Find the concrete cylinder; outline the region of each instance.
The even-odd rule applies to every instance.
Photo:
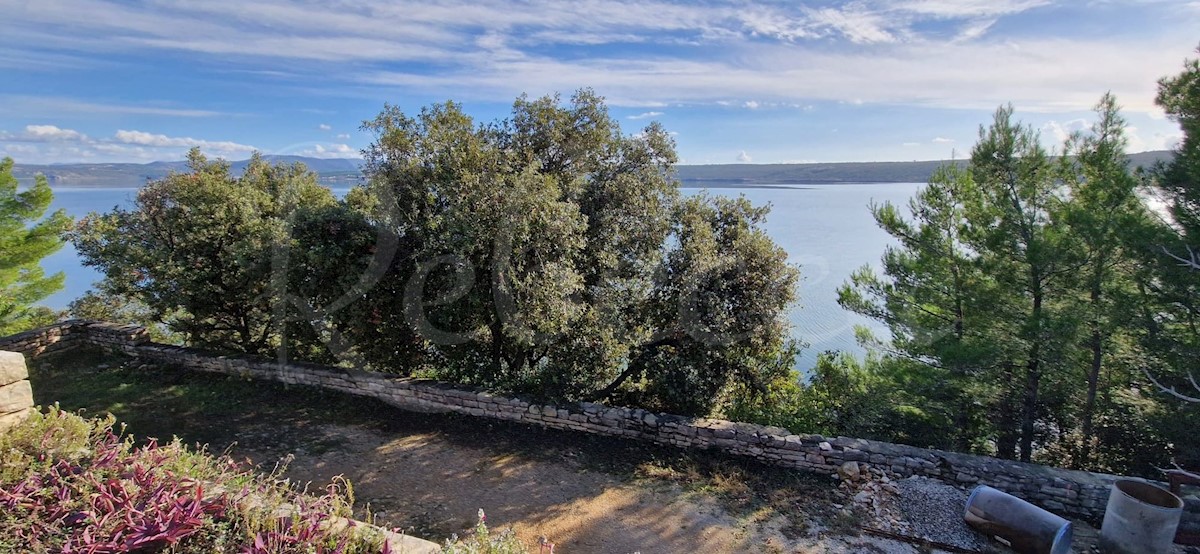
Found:
[[[1130,480],[1118,480],[1112,486],[1100,534],[1100,545],[1103,552],[1114,554],[1157,554],[1170,552],[1183,507],[1183,501],[1171,492],[1149,484]]]
[[[964,516],[965,521],[975,529],[1002,542],[1020,554],[1066,554],[1070,552],[1072,540],[1072,526],[1069,521],[1021,499],[985,485],[979,485],[971,494],[967,501]]]

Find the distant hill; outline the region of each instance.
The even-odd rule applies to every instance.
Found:
[[[777,164],[677,165],[677,176],[683,183],[698,185],[748,185],[765,184],[926,182],[935,169],[950,160],[928,161]],[[93,164],[15,165],[14,174],[21,182],[30,182],[37,173],[45,174],[53,186],[118,187],[140,186],[148,180],[162,178],[172,171],[186,171],[186,161],[141,164]],[[357,159],[327,159],[296,156],[264,156],[268,161],[287,163],[300,162],[317,172],[325,184],[354,183],[359,181],[362,161]],[[1173,157],[1170,151],[1152,151],[1129,155],[1131,165],[1147,167]],[[244,170],[248,160],[230,162],[235,173]]]
[[[148,180],[163,178],[172,171],[185,172],[188,164],[183,160],[166,162],[161,161],[144,164],[126,163],[86,164],[59,164],[45,165],[15,164],[13,172],[20,182],[31,182],[37,173],[45,174],[52,186],[120,187],[140,186]],[[272,163],[289,163],[300,162],[319,174],[322,182],[330,183],[343,182],[358,182],[362,160],[338,158],[327,159],[286,155],[267,155],[263,158]],[[231,169],[236,173],[243,172],[249,160],[231,161]]]
[[[941,165],[951,163],[962,164],[966,161],[934,160],[932,161],[816,163],[790,164],[742,164],[682,165],[677,167],[678,178],[685,183],[703,184],[708,183],[757,184],[808,183],[852,183],[927,182],[932,173]],[[1149,167],[1160,161],[1170,160],[1173,156],[1170,151],[1151,151],[1129,155],[1130,162],[1133,167]]]

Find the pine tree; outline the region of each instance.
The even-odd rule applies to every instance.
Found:
[[[39,264],[41,259],[63,247],[61,235],[72,222],[63,210],[59,210],[47,217],[43,218],[54,197],[45,177],[40,175],[36,179],[34,185],[25,191],[18,192],[18,182],[11,171],[15,162],[9,157],[0,162],[0,336],[13,334],[46,322],[47,310],[35,307],[36,303],[63,287],[64,275],[60,273],[47,276]]]

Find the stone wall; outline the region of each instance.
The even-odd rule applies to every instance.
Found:
[[[84,338],[85,333],[82,328],[87,322],[73,320],[54,325],[33,330],[6,337],[0,337],[0,350],[21,353],[31,357],[73,347]]]
[[[694,418],[595,404],[545,405],[444,383],[355,370],[299,363],[281,363],[244,357],[217,355],[195,349],[152,343],[141,327],[81,321],[73,321],[25,334],[16,342],[33,355],[88,343],[151,361],[197,370],[327,388],[379,400],[407,410],[460,413],[480,417],[540,425],[544,427],[643,440],[683,448],[711,449],[758,460],[772,465],[831,474],[846,461],[864,462],[891,471],[896,477],[923,476],[962,486],[985,484],[1003,490],[1061,514],[1099,521],[1102,516],[1114,476],[853,438],[795,434],[781,428],[711,419]],[[0,339],[0,348],[11,348],[12,339]]]
[[[29,413],[34,404],[33,397],[24,356],[20,353],[5,351],[0,351],[0,430],[5,429],[24,419]]]

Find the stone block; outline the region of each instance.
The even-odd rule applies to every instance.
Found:
[[[17,382],[28,378],[28,374],[24,356],[20,353],[14,352],[0,351],[0,385],[5,385]]]
[[[0,387],[0,413],[9,413],[19,411],[33,406],[34,400],[33,401],[32,389],[28,380],[23,380]]]
[[[0,414],[0,432],[1,432],[21,422],[31,414],[33,408],[27,408],[10,413]]]

